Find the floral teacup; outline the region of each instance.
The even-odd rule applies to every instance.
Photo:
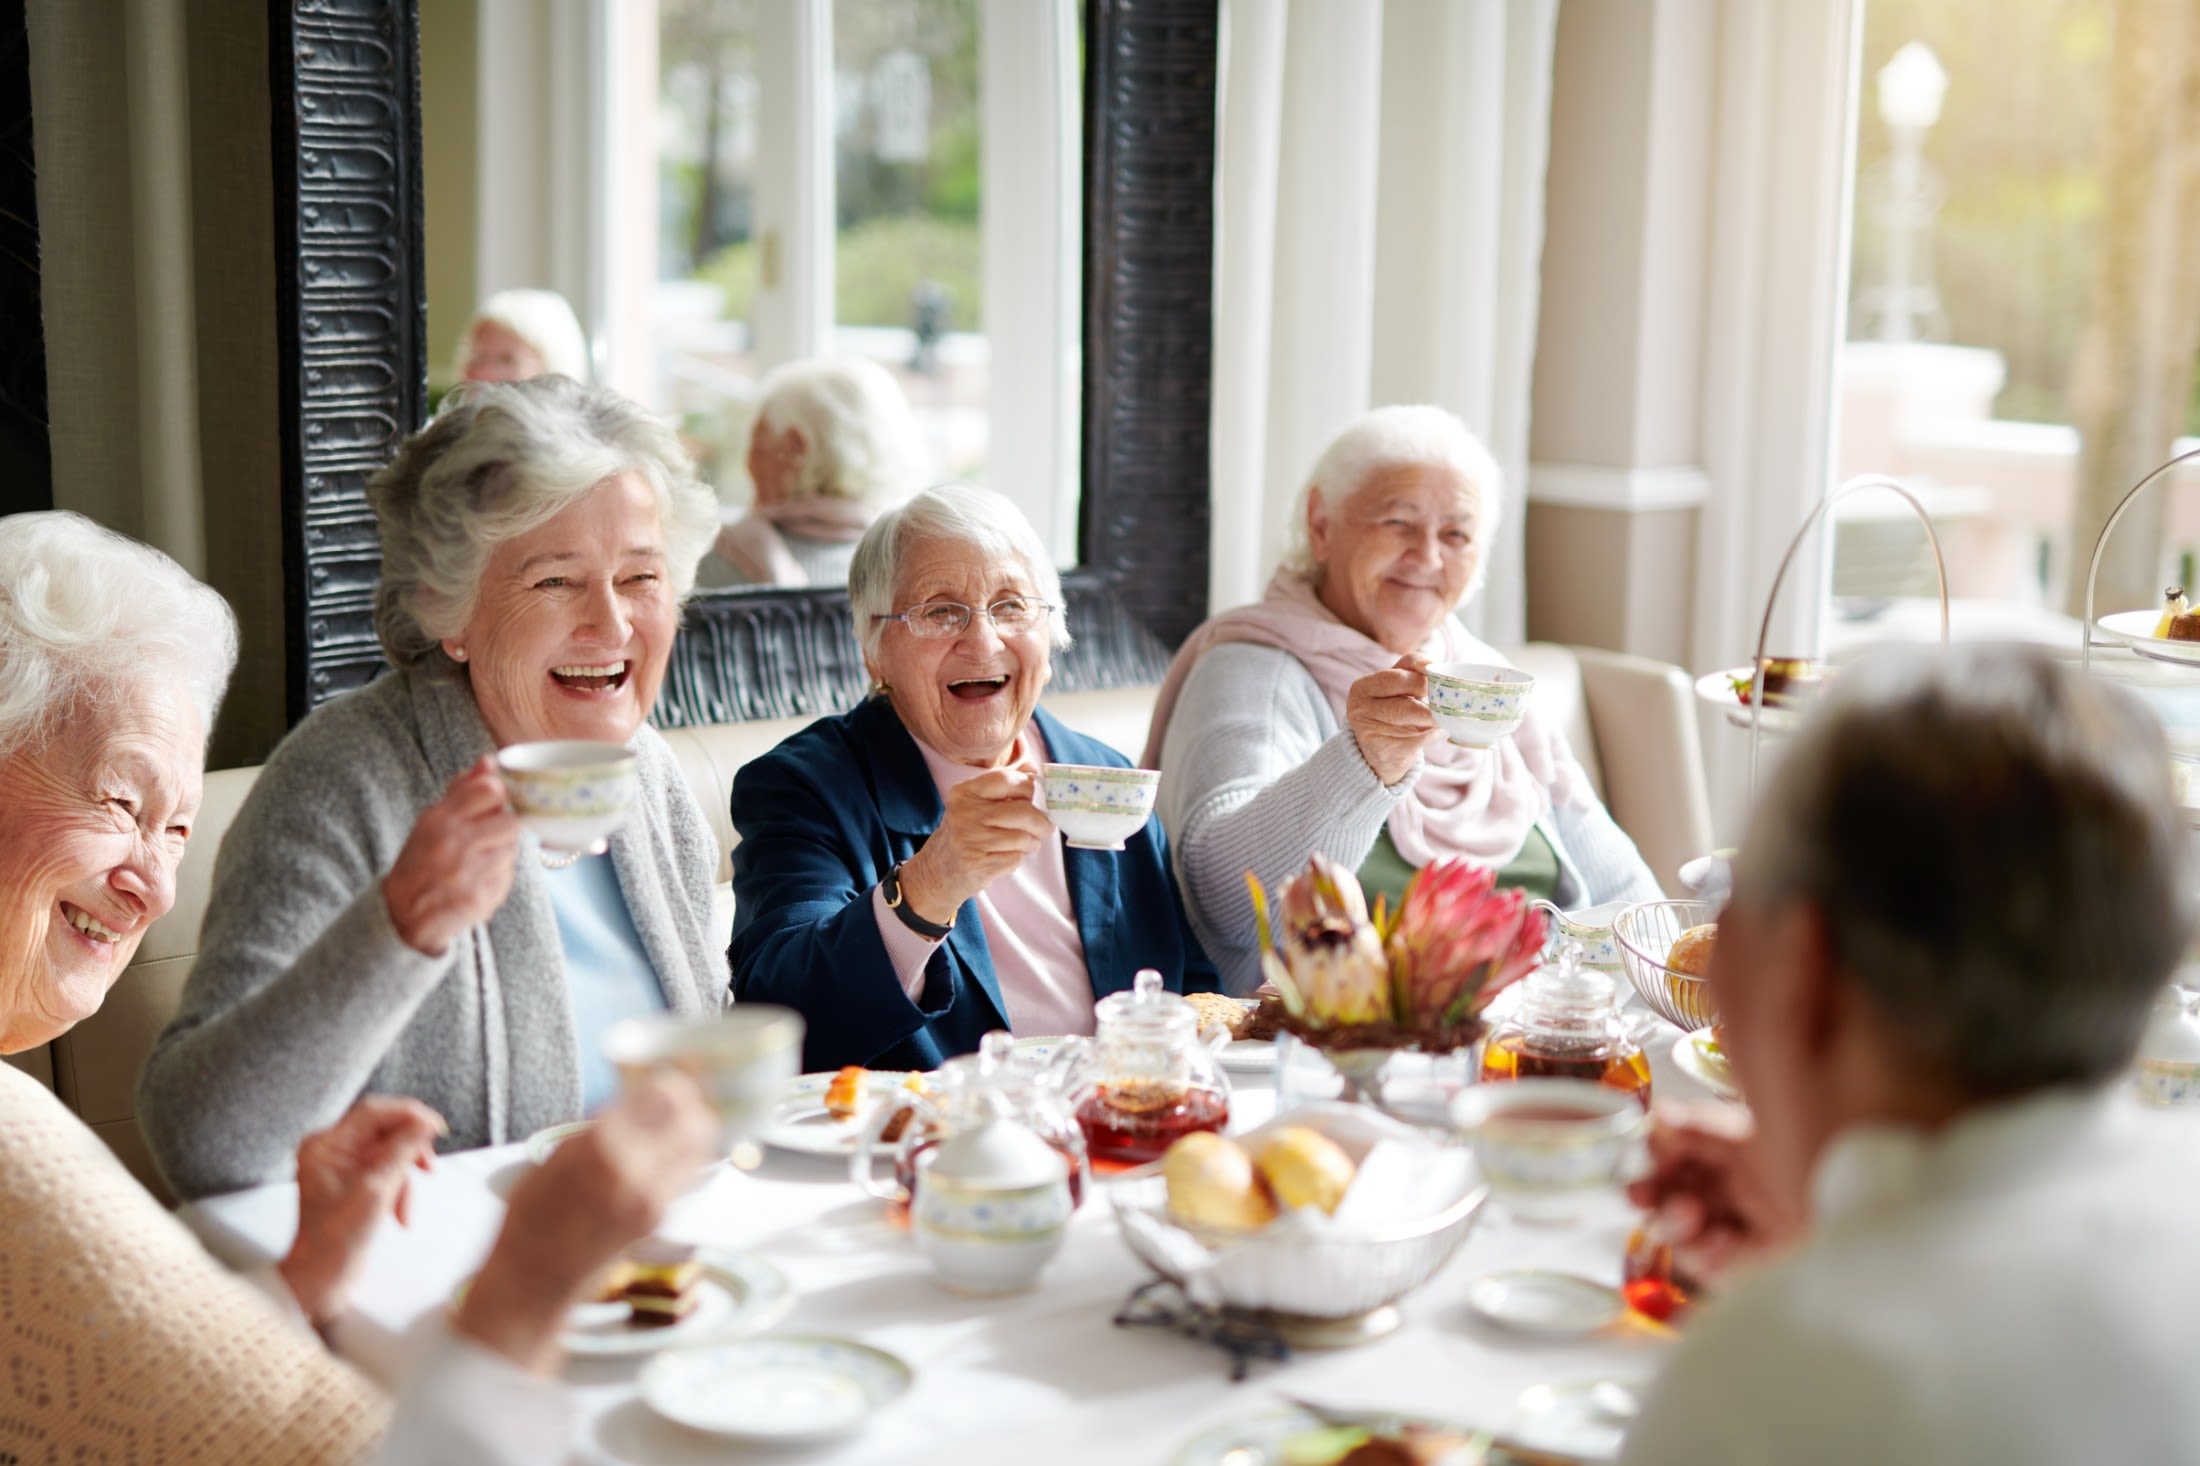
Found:
[[[552,740],[511,745],[499,751],[496,760],[514,810],[547,850],[602,854],[609,838],[624,825],[638,789],[638,756],[621,745],[578,740]]]
[[[1563,911],[1549,901],[1539,900],[1531,904],[1549,917],[1549,933],[1545,948],[1546,956],[1553,955],[1569,941],[1580,945],[1582,965],[1615,971],[1621,969],[1622,961],[1618,942],[1612,931],[1614,919],[1630,902],[1617,900],[1569,912]]]
[[[1074,849],[1123,850],[1128,839],[1144,828],[1153,809],[1160,775],[1156,770],[1050,763],[1043,766],[1043,804],[1050,819],[1063,832],[1067,846]]]
[[[1430,665],[1426,670],[1429,706],[1454,744],[1479,747],[1492,745],[1515,732],[1521,723],[1535,680],[1532,674],[1516,668],[1494,665],[1453,662]]]

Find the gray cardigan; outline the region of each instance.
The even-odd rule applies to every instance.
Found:
[[[466,683],[446,671],[396,670],[314,712],[279,746],[264,767],[220,848],[199,954],[176,1017],[161,1035],[138,1080],[139,1121],[165,1176],[180,1195],[193,1197],[287,1177],[300,1138],[333,1122],[365,1091],[414,1095],[440,1111],[450,1126],[447,1150],[502,1143],[581,1113],[578,1047],[554,910],[532,842],[523,842],[510,895],[495,915],[433,958],[414,951],[395,932],[380,886],[417,819],[454,777],[494,747]],[[670,1009],[691,1014],[720,1009],[730,986],[724,950],[708,933],[716,845],[668,746],[646,726],[630,744],[641,757],[637,814],[610,844],[621,890]]]
[[[1245,994],[1260,982],[1256,923],[1244,875],[1250,869],[1273,894],[1317,851],[1353,871],[1367,859],[1395,804],[1409,793],[1421,765],[1395,786],[1383,786],[1311,673],[1289,651],[1238,641],[1216,645],[1199,658],[1184,682],[1165,736],[1157,807],[1175,852],[1178,877],[1195,930],[1233,993]],[[1560,860],[1558,904],[1567,908],[1616,899],[1655,899],[1663,893],[1633,843],[1598,802],[1580,809],[1555,809],[1539,824]]]

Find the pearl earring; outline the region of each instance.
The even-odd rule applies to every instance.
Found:
[[[463,646],[448,649],[448,655],[455,661],[462,663],[467,660],[467,652]]]

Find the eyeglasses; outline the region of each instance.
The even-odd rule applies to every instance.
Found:
[[[971,625],[977,609],[960,603],[940,601],[914,606],[899,614],[874,616],[874,622],[902,622],[913,636],[922,639],[943,639],[962,635]],[[1005,637],[1033,629],[1059,607],[1035,597],[1012,595],[994,601],[982,610],[997,631]]]

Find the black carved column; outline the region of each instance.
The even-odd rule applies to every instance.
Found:
[[[285,488],[283,497],[290,713],[293,722],[320,702],[371,679],[383,664],[370,617],[379,550],[363,484],[424,417],[426,400],[417,0],[272,0],[270,44],[275,120],[274,154]]]
[[[1219,0],[1091,0],[1087,10],[1084,472],[1080,553],[1082,566],[1098,572],[1138,623],[1171,648],[1204,618],[1208,586],[1210,371]],[[1173,552],[1157,558],[1156,543]]]

